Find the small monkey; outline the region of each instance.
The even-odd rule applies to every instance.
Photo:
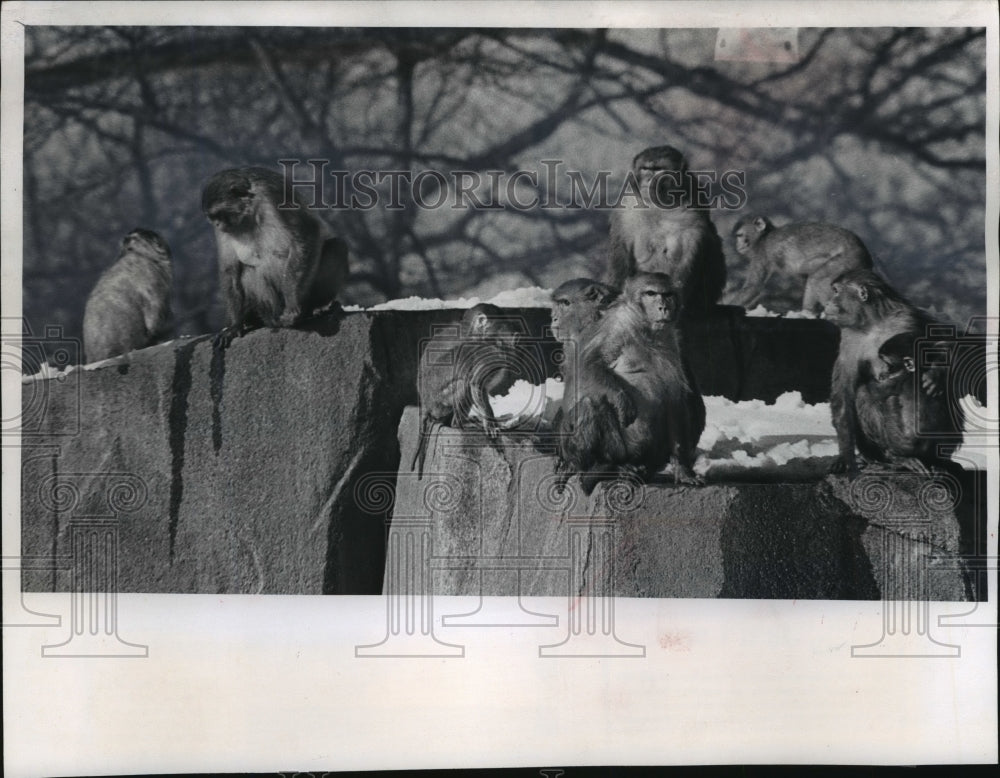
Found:
[[[960,405],[951,401],[940,389],[945,377],[938,375],[927,381],[928,374],[938,373],[944,369],[938,366],[918,367],[914,355],[917,337],[912,333],[904,332],[890,338],[879,347],[871,380],[863,380],[858,387],[856,401],[859,428],[862,434],[858,439],[866,441],[862,453],[866,459],[887,462],[906,469],[927,474],[928,466],[941,465],[946,467],[951,463],[938,453],[940,445],[957,446],[962,443],[964,420]],[[947,343],[933,343],[935,350],[947,350]]]
[[[797,223],[775,228],[768,218],[760,216],[748,216],[738,221],[733,230],[736,252],[749,261],[747,276],[742,289],[733,297],[732,304],[752,308],[762,299],[766,283],[774,273],[806,278],[801,310],[811,313],[818,313],[830,299],[832,281],[851,269],[872,269],[873,263],[869,252],[858,236],[847,230],[828,223]]]
[[[906,300],[883,279],[871,270],[859,269],[842,274],[833,284],[831,297],[824,310],[825,316],[839,326],[841,331],[839,353],[834,366],[830,400],[833,423],[837,433],[840,453],[830,472],[855,473],[858,468],[856,450],[866,461],[884,461],[905,457],[927,460],[932,446],[955,439],[961,441],[961,409],[949,397],[938,398],[940,383],[939,368],[928,369],[922,377],[919,388],[915,386],[916,369],[911,373],[907,367],[916,340],[924,336],[933,320]],[[929,414],[921,423],[922,432],[932,432],[927,440],[919,440],[917,422],[923,413]],[[914,407],[918,398],[923,409]]]
[[[634,158],[630,174],[638,184],[640,203],[614,211],[611,216],[609,267],[606,280],[613,286],[621,289],[627,277],[640,272],[659,272],[667,274],[675,285],[682,307],[687,314],[702,315],[713,307],[719,299],[726,282],[726,267],[721,238],[707,211],[691,200],[698,190],[688,169],[688,164],[681,152],[669,145],[645,149]]]
[[[102,274],[87,300],[83,323],[84,355],[89,362],[99,361],[151,345],[168,336],[171,326],[170,300],[172,276],[171,252],[167,244],[156,232],[136,228],[122,239],[117,261]]]
[[[588,495],[601,478],[619,472],[633,473],[646,480],[673,459],[675,483],[697,484],[702,482],[692,471],[697,443],[705,424],[705,406],[683,353],[678,324],[682,313],[680,300],[669,276],[661,273],[640,273],[627,279],[621,296],[594,325],[593,333],[582,352],[575,409],[567,409],[560,441],[560,471],[567,477],[570,472],[582,472],[581,484]]]
[[[348,255],[346,243],[332,235],[326,224],[311,213],[295,198],[285,208],[285,182],[283,176],[262,166],[221,171],[208,181],[203,190],[202,208],[213,227],[217,244],[221,293],[226,307],[226,328],[218,335],[217,344],[224,346],[254,326],[290,327],[319,309],[333,304],[346,282],[348,274]]]
[[[422,477],[429,437],[436,426],[447,425],[460,430],[472,426],[472,413],[474,408],[484,432],[490,440],[498,435],[498,425],[488,397],[508,391],[516,376],[510,360],[520,332],[516,324],[504,316],[503,310],[489,303],[481,303],[467,310],[460,321],[458,336],[437,333],[425,346],[419,368],[418,383],[421,411],[421,422],[418,445],[410,467],[418,470],[418,479]]]

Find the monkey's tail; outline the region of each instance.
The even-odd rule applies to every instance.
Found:
[[[424,414],[421,419],[421,423],[418,438],[418,445],[410,465],[410,470],[418,469],[418,480],[422,479],[423,470],[425,461],[428,441],[435,425],[434,421],[429,414]]]

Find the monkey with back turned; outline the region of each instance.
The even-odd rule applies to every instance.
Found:
[[[768,218],[760,216],[748,216],[738,221],[733,230],[737,254],[748,259],[747,276],[742,288],[732,299],[732,304],[750,308],[760,301],[768,280],[775,273],[806,278],[801,310],[813,313],[820,312],[831,297],[831,283],[843,273],[855,269],[870,269],[874,265],[869,251],[857,235],[836,225],[824,223],[797,223],[775,228]]]
[[[498,424],[489,401],[490,396],[504,393],[513,384],[515,372],[512,366],[512,354],[519,332],[515,322],[504,316],[502,309],[488,303],[481,303],[467,310],[459,323],[458,334],[437,333],[425,346],[418,369],[418,388],[421,416],[418,443],[410,468],[418,470],[418,479],[422,477],[429,439],[435,427],[444,424],[461,430],[473,425],[473,411],[487,437],[495,438],[498,432]]]
[[[683,155],[670,145],[645,149],[634,158],[630,175],[638,186],[641,203],[613,211],[611,216],[609,269],[606,278],[610,285],[621,289],[627,277],[640,272],[659,272],[667,274],[674,284],[685,312],[690,315],[701,315],[712,309],[719,299],[726,282],[726,267],[721,238],[707,211],[691,199],[698,190]]]
[[[155,231],[136,228],[122,239],[117,261],[103,273],[87,299],[83,323],[83,342],[86,361],[95,362],[151,345],[168,336],[171,325],[170,299],[172,275],[171,253],[167,244]]]
[[[294,195],[286,190],[283,176],[267,168],[248,167],[221,171],[208,181],[203,190],[202,208],[213,227],[217,245],[221,292],[226,310],[226,328],[218,335],[217,344],[224,345],[254,326],[290,327],[317,310],[332,304],[346,283],[348,272],[347,244],[331,234],[326,224],[308,211]],[[285,194],[293,195],[286,204]]]
[[[943,381],[939,368],[911,372],[907,366],[916,341],[926,335],[934,320],[911,304],[873,271],[861,269],[842,274],[833,284],[831,298],[825,309],[825,316],[840,327],[841,335],[838,356],[834,366],[830,400],[832,419],[838,436],[839,456],[830,471],[854,473],[858,468],[857,451],[866,462],[889,462],[909,469],[926,470],[926,465],[945,462],[946,457],[938,455],[938,443],[959,444],[962,437],[962,413],[955,397],[939,392]]]
[[[682,312],[680,299],[669,276],[661,273],[640,273],[627,279],[621,296],[596,323],[580,359],[574,408],[564,407],[565,417],[559,440],[561,487],[572,472],[580,472],[582,489],[589,494],[601,479],[623,473],[647,479],[673,460],[675,483],[696,484],[702,481],[692,472],[697,444],[705,424],[705,406],[683,353],[678,323]]]

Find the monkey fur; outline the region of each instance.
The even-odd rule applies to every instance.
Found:
[[[821,311],[830,298],[832,281],[849,270],[873,268],[870,252],[856,234],[835,225],[824,223],[797,223],[775,228],[768,218],[760,216],[748,216],[738,221],[733,230],[736,252],[749,261],[746,279],[742,287],[732,299],[732,304],[752,308],[762,299],[767,281],[775,273],[806,278],[801,310],[813,313]]]
[[[961,442],[962,414],[955,397],[941,396],[937,388],[943,381],[938,368],[927,369],[918,387],[912,357],[915,342],[925,336],[934,320],[906,300],[883,279],[871,270],[859,269],[840,275],[833,284],[831,298],[825,308],[825,316],[840,327],[840,347],[834,367],[830,399],[832,420],[838,436],[839,455],[830,472],[855,474],[858,469],[857,451],[865,462],[891,462],[912,469],[923,469],[918,463],[927,464],[942,460],[936,454],[938,444]]]
[[[419,440],[410,468],[418,470],[418,480],[422,477],[429,439],[436,426],[447,425],[460,430],[473,425],[473,408],[487,437],[493,439],[498,435],[498,425],[488,397],[508,391],[515,377],[511,358],[520,330],[496,305],[481,303],[464,312],[457,335],[437,332],[424,349],[419,367],[418,385],[421,413]]]
[[[122,239],[117,261],[102,274],[87,300],[83,322],[83,341],[86,361],[93,362],[119,355],[153,344],[169,335],[171,324],[170,300],[172,276],[171,252],[165,241],[156,232],[135,228]]]
[[[660,273],[640,273],[627,279],[622,294],[596,322],[581,357],[572,409],[565,405],[559,440],[561,486],[572,472],[581,472],[581,485],[588,495],[600,480],[623,472],[646,480],[673,460],[675,483],[702,483],[692,470],[697,444],[705,424],[705,406],[683,353],[678,325],[682,311],[675,287],[667,275]]]
[[[639,272],[661,272],[670,276],[681,298],[682,309],[689,315],[703,315],[718,302],[726,282],[726,266],[721,238],[707,211],[692,202],[693,193],[697,191],[683,155],[670,145],[645,149],[634,158],[630,174],[637,183],[641,203],[614,211],[611,216],[609,265],[606,281],[612,286],[621,289],[627,277]]]
[[[254,326],[291,327],[319,309],[332,304],[346,283],[348,272],[348,254],[346,244],[331,234],[326,224],[307,210],[296,198],[285,208],[285,180],[279,173],[259,166],[221,171],[209,179],[203,190],[202,208],[213,227],[217,245],[221,294],[226,308],[226,326],[218,339],[222,346]]]
[[[939,455],[939,445],[958,447],[961,443],[964,420],[961,407],[937,388],[940,378],[930,381],[920,381],[927,373],[941,371],[940,367],[918,367],[914,355],[917,340],[913,333],[903,332],[885,341],[879,348],[871,377],[863,377],[858,387],[856,404],[860,439],[865,441],[862,455],[868,460],[885,462],[904,469],[927,473],[930,466],[948,466],[947,458]],[[947,350],[948,343],[938,342],[932,344],[935,350]]]

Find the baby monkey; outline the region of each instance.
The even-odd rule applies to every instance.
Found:
[[[962,441],[963,414],[960,405],[950,402],[942,387],[947,377],[941,375],[945,368],[933,365],[919,367],[914,356],[916,337],[911,333],[900,333],[885,341],[879,348],[873,368],[873,380],[859,387],[858,422],[866,441],[866,458],[890,463],[908,470],[926,474],[931,466],[950,467],[951,463],[948,457],[939,454],[939,445],[958,446]],[[947,350],[947,343],[934,343],[934,351]]]

